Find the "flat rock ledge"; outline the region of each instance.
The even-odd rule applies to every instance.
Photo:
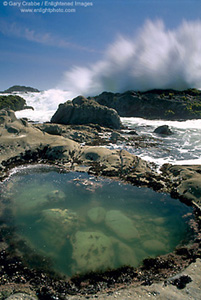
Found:
[[[99,146],[85,146],[69,138],[56,134],[44,132],[41,128],[28,123],[25,119],[17,119],[13,111],[9,110],[0,110],[0,179],[3,180],[8,174],[9,170],[13,167],[26,164],[39,163],[53,164],[68,170],[86,172],[91,174],[111,177],[115,179],[120,179],[135,185],[152,188],[156,191],[170,193],[172,197],[177,198],[195,207],[196,221],[194,225],[197,231],[196,237],[192,244],[187,247],[176,249],[174,253],[154,259],[148,259],[144,261],[144,266],[136,270],[128,268],[122,270],[117,277],[116,270],[104,276],[108,279],[100,284],[94,282],[94,277],[74,279],[70,284],[60,280],[55,282],[46,275],[32,270],[23,269],[16,258],[14,262],[7,252],[4,243],[0,241],[0,260],[4,265],[4,274],[0,278],[0,299],[38,299],[101,299],[136,299],[136,297],[143,299],[200,299],[200,290],[201,242],[200,225],[201,189],[201,166],[174,166],[167,164],[162,166],[160,174],[153,170],[151,166],[145,161],[136,156],[130,154],[124,150],[112,150]],[[9,278],[5,272],[7,267],[12,276]],[[15,273],[15,268],[10,268],[16,264],[18,274]],[[58,295],[57,290],[63,291]],[[66,295],[66,290],[71,292]],[[104,295],[100,292],[104,290]]]

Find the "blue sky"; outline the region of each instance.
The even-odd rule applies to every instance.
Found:
[[[2,1],[0,5],[0,66],[1,70],[0,85],[0,90],[3,90],[15,84],[26,85],[32,86],[41,89],[46,89],[55,88],[61,80],[64,72],[70,70],[73,66],[78,65],[82,67],[86,67],[94,63],[102,58],[107,47],[116,40],[119,35],[127,37],[135,35],[148,19],[153,20],[161,19],[167,28],[171,30],[176,27],[184,20],[200,20],[201,12],[201,0],[195,0],[99,0],[83,1],[93,3],[92,7],[76,7],[76,13],[37,13],[23,12],[19,9],[33,8],[33,6],[28,6],[28,2],[35,2],[30,0],[24,1]],[[13,5],[18,3],[20,3],[20,7]],[[62,2],[71,2],[73,1],[62,0]],[[52,8],[52,6],[46,6],[46,8]],[[43,0],[36,0],[37,3]]]

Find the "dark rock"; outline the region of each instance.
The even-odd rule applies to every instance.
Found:
[[[154,90],[143,92],[128,91],[124,93],[117,93],[105,92],[92,98],[100,104],[115,109],[121,117],[140,117],[150,119],[178,120],[192,119],[201,118],[201,91],[194,89],[190,89],[185,91],[165,90]]]
[[[29,109],[33,110],[35,109],[31,106],[29,106],[25,105],[23,109]]]
[[[0,110],[3,109],[11,109],[15,111],[21,110],[24,109],[26,102],[22,97],[16,95],[2,96],[1,94],[0,99]]]
[[[155,133],[162,135],[172,135],[173,133],[170,129],[168,125],[163,125],[158,127],[154,130],[154,134]]]
[[[190,276],[186,275],[182,275],[182,276],[176,278],[170,281],[171,284],[175,286],[179,289],[184,289],[188,283],[190,283],[192,280]]]
[[[13,86],[9,88],[4,91],[3,92],[3,93],[7,93],[20,92],[40,92],[39,90],[31,87],[16,85]]]
[[[119,117],[117,113],[114,109],[111,109],[99,104],[93,100],[89,100],[81,96],[76,97],[73,101],[68,101],[63,104],[60,104],[58,109],[51,119],[51,122],[54,123],[70,125],[74,124],[81,125],[93,123],[91,124],[97,124],[101,126],[115,129],[119,129],[122,125]]]
[[[138,135],[138,133],[134,130],[132,130],[128,132],[128,134],[133,135]]]
[[[114,142],[118,142],[116,141],[121,139],[121,134],[117,132],[116,133],[115,131],[111,133],[110,141],[116,143]]]

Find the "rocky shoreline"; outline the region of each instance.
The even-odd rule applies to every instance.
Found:
[[[167,278],[175,276],[191,264],[199,264],[201,239],[200,231],[201,183],[201,166],[174,166],[167,164],[162,166],[160,174],[152,166],[138,157],[131,154],[124,150],[111,150],[99,146],[109,141],[104,136],[109,132],[109,140],[123,138],[122,132],[96,125],[69,125],[47,124],[36,125],[28,123],[25,119],[17,119],[13,111],[9,110],[0,110],[0,131],[1,143],[0,148],[1,152],[0,159],[0,179],[2,180],[9,174],[9,170],[15,166],[37,163],[52,164],[69,171],[87,172],[94,175],[108,177],[124,181],[139,186],[148,187],[158,192],[168,193],[173,197],[193,206],[195,211],[195,221],[192,225],[195,232],[195,237],[191,244],[176,249],[173,253],[153,259],[146,259],[142,267],[137,269],[125,268],[102,274],[94,274],[84,277],[73,278],[70,282],[51,273],[31,270],[25,266],[12,248],[6,244],[3,238],[7,233],[5,228],[1,225],[0,257],[2,265],[1,272],[0,299],[70,299],[71,295],[81,295],[88,299],[90,294],[95,294],[94,298],[105,299],[96,295],[104,292],[108,297],[118,289],[127,286],[127,291],[131,289],[130,285],[138,287],[152,287],[154,282],[166,282],[167,286],[172,287],[173,282],[179,290],[179,282],[184,285],[184,290],[188,285],[187,278],[179,275],[180,281],[175,281]],[[139,145],[143,145],[146,141],[132,133],[133,137]],[[21,298],[10,298],[12,293],[25,293]],[[147,299],[145,293],[140,299]],[[199,275],[199,268],[196,273]]]
[[[134,91],[129,91],[122,93],[118,93],[104,92],[97,96],[93,97],[89,97],[89,99],[93,99],[100,104],[116,110],[121,117],[140,117],[148,119],[178,120],[195,119],[201,119],[201,91],[196,89],[190,89],[182,91],[172,90],[159,90],[155,89],[144,92]]]

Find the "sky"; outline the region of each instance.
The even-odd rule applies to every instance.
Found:
[[[122,37],[128,40],[132,37],[139,36],[139,33],[148,21],[155,22],[161,21],[165,27],[167,32],[179,27],[181,23],[185,21],[189,22],[200,21],[201,17],[201,0],[93,0],[81,1],[89,6],[79,6],[79,1],[69,1],[65,0],[59,1],[44,1],[40,0],[32,1],[28,0],[24,1],[20,0],[16,1],[2,0],[0,6],[0,90],[4,90],[13,85],[22,85],[31,86],[42,90],[60,87],[68,90],[72,81],[81,80],[78,73],[74,72],[71,81],[67,80],[65,85],[65,79],[76,66],[79,66],[78,72],[81,68],[90,68],[94,64],[99,67],[97,62],[102,61],[111,46]]]

